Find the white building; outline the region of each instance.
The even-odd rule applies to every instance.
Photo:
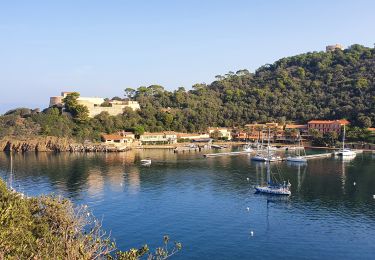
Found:
[[[99,114],[104,111],[109,113],[109,115],[115,116],[123,113],[125,108],[128,107],[132,109],[132,110],[136,110],[140,109],[140,104],[136,101],[125,101],[109,100],[109,106],[102,106],[106,99],[99,97],[82,97],[80,96],[77,100],[78,104],[83,105],[87,107],[89,111],[89,117],[93,117]],[[49,107],[56,106],[63,106],[63,98],[70,94],[74,92],[62,92],[60,96],[50,97]]]
[[[177,143],[177,133],[172,131],[166,131],[164,132],[153,132],[155,133],[145,132],[144,134],[140,135],[140,140],[142,144],[159,144],[157,143],[164,144],[173,144]]]
[[[214,133],[216,132],[218,133],[218,137],[221,138],[228,140],[231,140],[232,138],[232,136],[231,129],[223,127],[210,127],[209,129],[208,127],[208,132],[210,136],[210,137],[214,137]]]

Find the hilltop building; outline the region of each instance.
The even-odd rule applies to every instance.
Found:
[[[99,97],[82,97],[80,96],[77,100],[79,105],[84,105],[88,108],[89,112],[89,117],[93,117],[103,112],[108,112],[110,115],[115,116],[123,113],[124,109],[128,107],[134,110],[140,109],[140,104],[136,101],[126,101],[110,100],[106,106],[102,106],[106,99]],[[63,107],[63,100],[66,96],[73,92],[62,92],[60,96],[50,97],[49,107],[56,106]]]
[[[334,51],[338,49],[340,50],[344,50],[344,49],[343,45],[339,44],[333,44],[335,45],[330,45],[326,46],[326,52],[329,52]]]

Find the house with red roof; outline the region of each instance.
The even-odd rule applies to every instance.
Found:
[[[351,124],[350,123],[349,121],[345,119],[340,119],[342,120],[312,120],[308,122],[308,130],[313,129],[315,129],[324,134],[324,133],[331,132],[335,132],[338,134],[340,134],[342,126]]]

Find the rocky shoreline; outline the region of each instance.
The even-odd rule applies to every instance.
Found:
[[[66,138],[52,137],[35,137],[28,139],[8,138],[4,138],[0,140],[0,151],[13,152],[23,153],[28,152],[117,152],[126,151],[130,149],[129,147],[124,147],[120,148],[112,146],[107,146],[100,144],[84,144],[78,143],[71,139]]]

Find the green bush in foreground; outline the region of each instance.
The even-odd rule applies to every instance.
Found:
[[[3,181],[0,179],[0,259],[121,259],[138,259],[143,256],[149,259],[165,259],[179,251],[181,248],[181,243],[175,243],[174,247],[168,252],[167,247],[169,240],[168,236],[164,236],[164,246],[156,249],[154,253],[150,253],[149,249],[146,245],[139,249],[131,249],[125,252],[117,250],[116,245],[109,237],[101,227],[101,223],[93,216],[86,206],[75,207],[71,201],[60,197],[48,196],[33,197],[29,198],[8,189]]]

